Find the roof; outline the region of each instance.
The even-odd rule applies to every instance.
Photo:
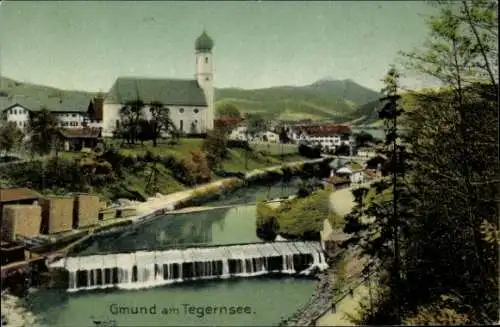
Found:
[[[213,49],[214,44],[213,40],[207,35],[205,31],[203,31],[201,35],[196,39],[195,45],[195,49],[198,51],[203,52],[207,51],[209,52]]]
[[[363,167],[360,163],[352,161],[347,163],[346,162],[346,166],[352,170],[354,173],[354,171],[358,171],[363,169]]]
[[[214,126],[218,127],[219,128],[233,128],[239,125],[244,120],[243,118],[233,117],[219,117],[214,120]]]
[[[6,97],[0,97],[0,112],[16,106],[20,106],[31,111],[40,111],[43,107],[47,108],[50,112],[77,112],[86,113],[92,100],[92,95],[73,91],[59,91],[56,93],[41,93],[31,96],[21,95],[17,95]]]
[[[111,104],[124,104],[129,101],[133,101],[139,99],[146,103],[150,103],[157,100],[165,105],[206,106],[207,104],[204,93],[196,80],[192,79],[164,79],[152,78],[130,77],[119,77],[115,82],[105,98],[104,103]]]
[[[339,169],[335,172],[337,173],[341,173],[341,174],[343,173],[348,174],[352,174],[352,170],[347,167],[343,167]]]
[[[333,176],[328,179],[328,182],[333,184],[334,185],[338,185],[343,184],[350,183],[350,179],[348,178],[337,176]]]
[[[12,202],[26,200],[35,200],[41,198],[42,196],[38,193],[37,192],[27,188],[8,188],[4,189],[0,189],[0,203]]]
[[[316,136],[325,136],[343,134],[347,134],[351,132],[351,128],[349,126],[343,125],[329,125],[323,124],[325,125],[311,125],[299,126],[299,128],[302,132],[307,134],[311,136],[313,135]]]
[[[68,138],[98,138],[101,136],[101,132],[100,128],[62,128],[58,131],[63,137]]]

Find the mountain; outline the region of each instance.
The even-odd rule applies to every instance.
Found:
[[[373,124],[379,121],[378,112],[381,108],[381,104],[378,99],[373,101],[366,103],[358,108],[354,111],[347,117],[349,120],[353,120],[352,123],[356,125],[368,125]]]
[[[237,106],[243,113],[252,112],[259,112],[269,117],[289,120],[312,119],[332,120],[336,122],[342,122],[362,117],[367,110],[365,106],[379,98],[379,94],[350,80],[340,80],[324,79],[305,86],[281,86],[250,90],[234,88],[223,88],[215,90],[216,107],[226,103],[231,103]],[[3,76],[2,81],[2,91],[10,95],[45,96],[56,97],[63,91],[53,87],[21,82]],[[71,92],[96,96],[97,92],[75,91],[64,91],[64,93]]]
[[[252,112],[259,112],[267,116],[282,119],[321,119],[339,121],[344,121],[346,117],[350,117],[358,108],[368,102],[378,99],[379,93],[364,87],[350,80],[337,80],[326,79],[304,86],[283,86],[260,89],[248,90],[231,88],[223,89],[217,89],[215,93],[216,105],[231,103],[238,107],[243,113]]]

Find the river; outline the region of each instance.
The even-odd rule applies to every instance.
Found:
[[[94,326],[92,320],[116,320],[116,326],[192,326],[196,325],[225,326],[245,325],[250,326],[275,325],[284,317],[289,316],[307,301],[314,291],[315,281],[310,279],[256,277],[247,279],[215,280],[184,283],[134,291],[112,290],[86,291],[70,294],[62,290],[40,290],[29,295],[27,300],[31,310],[35,313],[41,326]],[[131,233],[93,240],[78,249],[79,254],[84,255],[107,252],[117,252],[164,248],[202,244],[232,244],[258,241],[255,231],[255,200],[261,198],[295,194],[297,190],[297,181],[283,188],[281,184],[270,186],[254,186],[232,192],[230,196],[211,202],[209,206],[234,205],[242,204],[235,207],[214,209],[201,212],[186,213],[166,216],[143,225]],[[135,315],[130,307],[147,307],[148,312],[142,311]],[[241,308],[230,308],[230,306],[240,306]],[[205,307],[218,307],[209,309]]]

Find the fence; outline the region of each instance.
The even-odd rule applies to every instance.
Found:
[[[374,269],[360,281],[353,283],[347,287],[347,290],[338,297],[332,301],[332,305],[321,313],[308,325],[311,326],[318,326],[319,320],[327,315],[335,314],[337,310],[337,305],[348,296],[351,296],[351,299],[354,295],[354,291],[368,281],[368,285],[371,294],[371,289],[370,282],[372,277],[375,277],[375,273],[379,270]]]

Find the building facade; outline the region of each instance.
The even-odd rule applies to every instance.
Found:
[[[2,120],[15,123],[19,129],[24,130],[29,126],[30,115],[35,114],[45,108],[57,118],[60,127],[71,128],[82,128],[89,119],[89,110],[92,100],[92,96],[85,94],[72,91],[59,91],[57,96],[51,95],[38,95],[37,97],[23,96],[12,96],[5,98],[0,101],[0,111],[2,115]]]
[[[195,43],[195,56],[196,60],[195,79],[171,79],[128,77],[119,77],[105,97],[102,106],[102,137],[111,137],[118,126],[120,121],[120,110],[129,102],[139,100],[143,101],[146,105],[144,109],[144,118],[151,119],[151,114],[149,106],[152,102],[160,102],[169,111],[170,119],[181,134],[197,134],[204,133],[214,128],[214,94],[212,52],[214,44],[211,38],[204,31],[197,39]]]

